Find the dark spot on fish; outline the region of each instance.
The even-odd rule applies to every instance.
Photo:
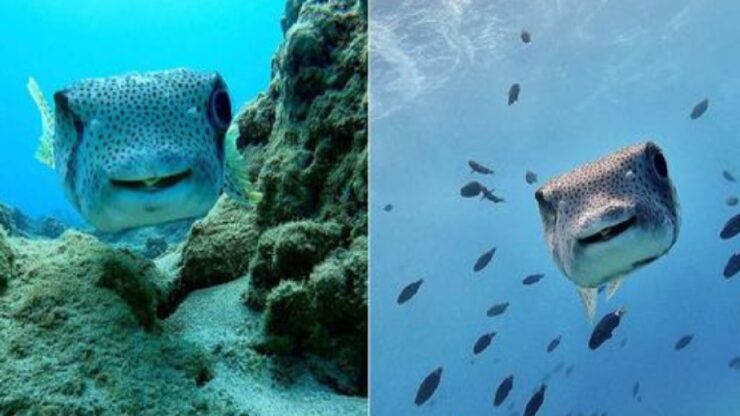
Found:
[[[727,170],[723,170],[722,174],[724,178],[725,179],[730,182],[736,182],[736,179],[732,173]]]
[[[621,317],[624,313],[620,308],[618,310],[607,314],[600,320],[592,332],[588,345],[591,350],[595,350],[599,347],[606,341],[612,337],[612,332],[617,328],[620,323]]]
[[[723,272],[724,277],[728,279],[736,275],[740,269],[740,253],[736,253],[731,256],[726,265]]]
[[[520,92],[520,86],[518,83],[514,83],[510,88],[508,94],[508,105],[510,106],[514,103],[518,101],[519,96]]]
[[[532,416],[536,415],[543,403],[545,394],[546,387],[543,383],[540,388],[529,400],[525,408],[523,416]]]
[[[385,204],[384,211],[387,212],[388,212],[392,211],[393,207],[393,205],[391,204],[387,204],[386,206]]]
[[[494,317],[503,314],[507,309],[509,305],[509,302],[502,302],[504,303],[499,303],[492,306],[488,309],[487,313],[486,313],[488,317]]]
[[[737,214],[728,220],[720,234],[721,239],[729,239],[737,235],[740,231],[740,214]]]
[[[704,99],[694,106],[690,115],[690,118],[693,120],[697,119],[703,115],[706,111],[708,108],[709,101],[708,99]]]
[[[533,275],[526,276],[521,282],[525,285],[532,285],[538,282],[543,278],[544,278],[544,274],[531,274]]]
[[[496,332],[491,332],[482,335],[478,338],[473,347],[473,354],[477,355],[484,351],[484,350],[488,348],[492,340],[496,334]]]
[[[473,272],[478,272],[484,269],[492,260],[496,250],[495,247],[490,250],[482,254],[476,261],[473,268]]]
[[[494,406],[497,407],[501,405],[505,401],[513,387],[513,382],[514,376],[510,375],[504,379],[499,385],[495,393],[494,398]]]
[[[464,185],[460,190],[460,194],[462,197],[469,198],[477,196],[486,189],[483,185],[476,181],[471,181]]]
[[[404,303],[411,299],[415,295],[423,282],[423,278],[409,284],[403,288],[398,297],[397,302],[399,305]]]
[[[419,387],[414,401],[417,406],[421,406],[430,399],[435,392],[438,387],[440,383],[443,370],[443,367],[439,367],[425,377]]]
[[[523,29],[520,34],[521,41],[526,44],[529,44],[531,41],[531,35],[528,31]]]
[[[554,351],[559,345],[561,341],[562,336],[559,336],[550,341],[550,342],[547,347],[547,352],[550,353]]]
[[[493,170],[473,160],[469,160],[468,163],[472,170],[471,173],[476,172],[482,174],[493,174],[494,172]]]
[[[687,334],[689,335],[685,335],[678,340],[674,345],[674,349],[678,351],[683,349],[687,346],[689,345],[693,338],[693,334]]]

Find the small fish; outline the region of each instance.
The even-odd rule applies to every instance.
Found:
[[[566,364],[562,361],[560,361],[553,369],[553,374],[557,374],[560,373],[563,369],[565,365]]]
[[[509,305],[509,302],[502,302],[504,303],[499,303],[494,305],[488,309],[487,313],[486,313],[488,317],[494,317],[503,314],[507,309]]]
[[[740,370],[740,356],[739,356],[732,358],[728,365],[731,368],[736,370]]]
[[[531,41],[531,35],[527,30],[523,29],[520,34],[521,41],[526,44],[529,44]]]
[[[497,196],[493,193],[493,189],[489,190],[484,188],[481,192],[483,193],[483,198],[487,199],[495,203],[500,203],[506,201],[502,198]]]
[[[612,332],[617,328],[620,323],[622,315],[626,312],[621,308],[604,316],[598,323],[594,329],[588,343],[590,349],[594,350],[601,346],[606,341],[612,337]]]
[[[482,174],[494,174],[494,171],[491,169],[473,160],[469,160],[468,163],[472,170],[471,173],[476,172]]]
[[[740,232],[740,214],[737,214],[728,220],[720,234],[721,239],[729,239],[739,234]]]
[[[525,285],[532,285],[538,282],[543,278],[544,278],[544,274],[533,274],[526,277],[521,282]]]
[[[572,364],[571,364],[566,368],[565,372],[565,376],[568,377],[571,375],[574,369],[574,365]]]
[[[497,407],[501,405],[505,401],[513,387],[514,376],[510,375],[504,379],[499,385],[496,391],[494,398],[494,406]]]
[[[558,336],[558,337],[551,340],[547,347],[547,352],[550,353],[554,351],[559,345],[561,341],[562,336]]]
[[[620,343],[620,347],[623,348],[625,347],[628,341],[628,340],[626,337],[622,339]]]
[[[417,292],[423,282],[423,278],[409,284],[403,288],[399,295],[396,302],[400,305],[406,302],[416,295]]]
[[[387,212],[388,212],[392,211],[393,207],[393,205],[391,204],[387,204],[386,206],[385,204],[384,211]]]
[[[534,172],[530,170],[528,170],[525,175],[525,180],[529,185],[536,183],[538,180],[537,174]]]
[[[734,196],[730,196],[725,201],[727,206],[733,207],[737,205],[740,201],[740,200],[738,197]]]
[[[636,381],[633,387],[632,394],[633,392],[633,397],[637,397],[640,391],[640,385],[639,380],[637,383]]]
[[[478,196],[482,192],[488,190],[483,185],[476,181],[471,181],[466,184],[460,189],[460,194],[462,197],[469,198]]]
[[[736,182],[736,179],[732,173],[727,170],[723,170],[722,174],[724,178],[725,179],[730,182]]]
[[[540,388],[529,400],[525,408],[523,416],[532,416],[536,415],[542,405],[544,401],[544,397],[546,388],[547,387],[543,384]]]
[[[685,335],[678,340],[674,345],[674,349],[678,351],[683,349],[687,346],[689,345],[693,338],[693,334],[688,334],[690,335]]]
[[[492,249],[482,254],[476,261],[473,268],[473,272],[478,272],[484,269],[492,260],[496,250],[496,247],[493,247]]]
[[[443,370],[443,367],[439,367],[425,377],[419,387],[414,401],[417,406],[421,406],[430,399],[435,392],[438,387],[440,383]]]
[[[693,120],[697,119],[703,115],[708,108],[709,103],[709,99],[705,99],[695,105],[691,112],[690,117]]]
[[[510,88],[508,94],[508,105],[510,106],[516,102],[517,102],[519,97],[520,91],[520,86],[518,83],[514,83]]]
[[[473,354],[477,355],[484,351],[484,350],[488,348],[492,340],[496,334],[496,332],[491,332],[483,335],[478,338],[474,345],[473,350]]]
[[[724,277],[728,279],[731,278],[740,271],[740,253],[736,253],[731,256],[727,263],[723,272]]]

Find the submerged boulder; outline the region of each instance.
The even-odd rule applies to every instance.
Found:
[[[7,287],[8,282],[11,278],[13,273],[13,264],[14,258],[13,251],[8,241],[6,231],[0,226],[0,294],[1,296]]]

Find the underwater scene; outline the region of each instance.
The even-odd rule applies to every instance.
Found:
[[[731,1],[600,1],[376,0],[371,7],[371,332],[370,406],[372,415],[671,415],[740,415],[740,136],[740,84],[739,3]]]
[[[0,3],[1,52],[0,121],[5,125],[0,174],[0,415],[367,415],[368,281],[367,105],[368,4],[361,0],[218,1],[32,1]]]

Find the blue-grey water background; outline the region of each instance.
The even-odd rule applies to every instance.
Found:
[[[36,77],[49,101],[55,91],[81,78],[114,76],[129,72],[168,69],[178,67],[218,71],[224,78],[229,88],[234,110],[266,88],[269,83],[272,57],[282,37],[279,23],[286,5],[284,1],[238,0],[184,0],[180,1],[150,0],[107,1],[89,0],[60,1],[48,0],[11,0],[0,2],[0,54],[3,63],[0,67],[0,124],[2,128],[2,149],[0,153],[0,201],[20,209],[33,216],[53,214],[69,221],[81,221],[65,198],[57,174],[33,159],[41,131],[40,116],[26,89],[28,76]]]
[[[583,414],[692,416],[697,415],[740,415],[740,373],[727,367],[730,360],[740,354],[740,279],[725,280],[721,273],[730,255],[740,249],[738,239],[723,241],[717,235],[727,219],[739,210],[725,205],[726,197],[740,194],[740,187],[721,178],[723,168],[740,175],[740,24],[740,1],[661,0],[656,1],[500,0],[376,0],[371,5],[371,51],[371,409],[373,415],[520,415],[533,391],[545,380],[548,387],[541,415]],[[610,303],[601,298],[596,318],[623,305],[629,310],[612,339],[595,352],[586,348],[591,329],[573,285],[558,272],[547,251],[533,194],[537,186],[524,183],[526,169],[537,172],[541,183],[576,166],[649,137],[663,147],[682,206],[682,231],[670,254],[629,277]],[[480,180],[506,199],[503,205],[459,197],[460,186],[473,179]],[[441,384],[432,399],[420,408],[413,404],[421,380],[439,365],[444,368]],[[496,410],[491,402],[497,385],[510,373],[515,375],[513,391],[502,408]],[[416,297],[402,306],[395,304],[399,292],[408,282],[425,279]],[[479,335],[492,330],[499,332],[488,350],[473,359],[472,347]],[[493,246],[498,247],[494,260],[483,272],[473,274],[472,267],[479,255]],[[472,176],[466,162],[472,158],[496,170],[494,177]],[[698,121],[688,118],[693,106],[706,97],[710,99],[709,109]],[[509,300],[509,311],[495,319],[485,316],[490,305]],[[520,101],[509,108],[506,103],[508,87],[515,82],[521,83]],[[534,286],[522,286],[521,278],[540,271],[546,277]],[[672,348],[680,336],[694,334],[693,342],[679,353]],[[550,374],[560,361],[575,365],[572,375]],[[562,345],[551,354],[545,352],[548,341],[562,334]],[[532,44],[524,45],[518,37],[522,27],[532,32]],[[642,402],[632,399],[633,384],[640,381]]]

